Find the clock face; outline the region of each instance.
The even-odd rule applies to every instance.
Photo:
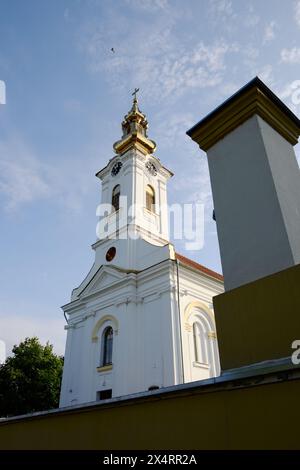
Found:
[[[119,172],[122,167],[122,162],[118,161],[120,162],[116,162],[113,167],[111,171],[111,175],[114,176],[116,176]]]
[[[146,167],[148,171],[151,175],[156,176],[157,174],[157,170],[155,166],[152,162],[148,161],[146,163]]]

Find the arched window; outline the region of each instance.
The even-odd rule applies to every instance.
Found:
[[[146,208],[150,211],[154,212],[155,210],[155,192],[151,185],[147,185],[146,190]]]
[[[101,362],[101,366],[111,365],[112,363],[113,342],[113,330],[111,326],[108,326],[104,331],[102,337],[102,345]]]
[[[118,211],[119,209],[120,191],[120,185],[116,185],[113,189],[112,194],[112,205],[115,211]]]
[[[193,332],[194,348],[195,362],[201,363],[204,364],[208,364],[207,341],[207,335],[205,330],[200,322],[194,322],[193,325]]]

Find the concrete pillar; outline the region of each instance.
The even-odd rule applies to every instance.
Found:
[[[293,147],[297,143],[300,132],[300,121],[261,80],[256,77],[186,133],[207,153],[208,159],[225,287],[226,291],[285,269],[300,263],[300,173]]]

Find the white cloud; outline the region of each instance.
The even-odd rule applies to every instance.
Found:
[[[260,52],[258,48],[253,46],[254,45],[250,44],[246,47],[241,49],[241,53],[243,57],[242,63],[247,71],[248,77],[253,78],[254,76],[258,76],[271,87],[274,83],[273,66],[270,64],[261,65],[263,57],[260,56]],[[239,71],[236,71],[237,76]],[[239,85],[242,86],[243,82]]]
[[[246,10],[239,11],[241,8],[234,9],[233,4],[235,3],[230,0],[209,0],[207,12],[208,17],[214,26],[217,27],[221,26],[223,32],[225,31],[231,33],[236,32],[240,26],[248,28],[255,28],[260,21],[260,17],[255,11],[253,5],[246,5]],[[236,4],[242,3],[237,1]]]
[[[220,87],[220,91],[223,97],[224,95],[226,99],[236,92],[237,92],[240,86],[238,83],[234,82],[229,82],[222,84],[222,86]]]
[[[300,27],[300,2],[299,0],[295,2],[294,4],[295,18],[296,22]]]
[[[2,80],[0,80],[0,104],[6,104],[6,89],[5,82]]]
[[[231,44],[222,40],[207,44],[202,41],[192,47],[188,44],[180,42],[177,37],[172,31],[172,25],[161,28],[153,28],[148,35],[146,30],[141,42],[139,32],[132,31],[129,36],[116,47],[116,54],[108,54],[106,48],[108,41],[106,34],[101,28],[97,27],[91,29],[81,42],[81,46],[88,56],[91,70],[97,73],[104,73],[112,86],[129,89],[142,84],[142,91],[143,99],[150,97],[152,102],[168,97],[173,98],[184,93],[186,89],[195,88],[205,88],[212,87],[222,82],[226,69],[225,57],[230,53],[237,52],[238,48],[237,44]],[[113,39],[109,42],[114,43]]]
[[[275,21],[271,21],[270,23],[266,25],[264,32],[263,38],[263,42],[264,44],[274,40],[275,36],[275,30],[277,26],[276,22]]]
[[[257,26],[257,25],[260,21],[260,17],[256,14],[253,6],[251,4],[248,8],[248,12],[247,13],[243,15],[243,24],[248,28],[252,28]]]
[[[209,7],[208,11],[210,16],[215,20],[221,20],[225,22],[226,21],[230,18],[230,19],[234,19],[236,16],[236,14],[233,9],[232,2],[231,0],[209,0]]]
[[[169,5],[169,4],[168,0],[126,0],[127,5],[128,4],[135,9],[140,9],[151,12],[152,11],[161,10],[165,10]]]
[[[156,120],[159,124],[158,128],[153,127],[152,130],[158,141],[160,147],[163,146],[170,149],[175,147],[178,151],[178,145],[185,144],[185,132],[195,124],[195,119],[192,113],[183,113],[185,112],[179,114],[173,113],[171,115],[164,113],[158,113],[156,116]],[[167,122],[167,126],[161,126],[161,122]]]
[[[296,47],[292,47],[294,48],[288,49],[285,48],[281,50],[281,61],[287,63],[293,64],[300,63],[300,48]]]
[[[181,177],[176,180],[172,183],[172,187],[176,192],[180,193],[180,198],[178,201],[180,204],[185,203],[196,202],[200,202],[204,204],[206,212],[210,208],[212,208],[212,197],[209,176],[208,169],[207,171],[204,164],[197,169],[195,169],[195,164],[193,170],[195,174],[193,175],[187,172],[184,177],[184,171],[182,171]],[[192,166],[192,162],[189,167],[190,168]]]
[[[257,60],[259,56],[259,52],[258,48],[254,47],[253,45],[249,44],[241,50],[243,58],[243,64],[248,68],[251,70],[251,74],[253,74],[253,70],[256,68]]]
[[[243,48],[243,53],[247,59],[251,60],[255,60],[258,58],[259,54],[259,49],[250,44]]]
[[[287,83],[282,89],[278,91],[278,95],[287,105],[294,113],[297,113],[299,109],[300,99],[300,80],[294,80],[294,81]]]
[[[51,188],[47,180],[43,170],[43,166],[39,162],[33,155],[31,150],[19,139],[15,139],[8,142],[0,142],[0,153],[1,157],[0,164],[0,191],[6,200],[6,210],[12,210],[22,204],[27,203],[39,198],[48,197],[51,193]]]
[[[274,80],[273,73],[273,69],[272,65],[268,64],[266,64],[266,65],[259,69],[257,74],[261,79],[264,82],[270,86],[273,84]]]
[[[295,80],[295,81],[287,83],[282,90],[279,91],[278,94],[281,99],[285,99],[291,96],[295,91],[295,90],[299,89],[300,85],[300,80]]]
[[[207,12],[207,17],[210,22],[215,29],[219,31],[220,26],[223,32],[232,33],[237,29],[238,21],[237,23],[238,14],[234,10],[233,5],[231,0],[209,0]]]
[[[69,179],[69,172],[68,159],[63,156],[59,159],[60,164],[49,165],[41,155],[37,155],[35,151],[20,137],[15,137],[0,143],[0,196],[2,196],[4,202],[2,205],[6,211],[12,212],[27,204],[44,199],[51,200],[56,204],[60,204],[63,208],[76,212],[81,210],[84,197],[87,194],[90,187],[90,177],[94,170],[89,159],[79,160],[73,159],[73,179],[72,184],[65,184]],[[90,165],[90,171],[88,171]]]

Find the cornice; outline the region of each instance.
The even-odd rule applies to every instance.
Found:
[[[91,246],[93,250],[96,250],[99,246],[104,245],[109,242],[110,243],[115,240],[118,240],[120,235],[128,231],[128,229],[135,231],[140,234],[140,238],[146,241],[150,240],[158,244],[156,246],[164,246],[170,243],[169,241],[153,233],[146,230],[138,224],[128,223],[123,226],[119,229],[111,233],[107,236],[98,240],[94,243]],[[127,236],[130,238],[130,235]]]
[[[224,284],[219,281],[211,277],[206,275],[191,267],[185,266],[179,266],[179,272],[180,282],[186,283],[188,290],[191,282],[195,284],[200,288],[206,288],[218,293],[224,293]]]
[[[197,143],[202,150],[206,151],[229,133],[242,124],[247,120],[254,115],[258,115],[263,119],[289,142],[293,145],[297,144],[300,131],[300,121],[284,104],[257,76],[255,79],[250,82],[187,132],[188,135]]]
[[[144,171],[144,165],[147,160],[153,161],[157,168],[158,174],[167,179],[168,179],[174,175],[174,173],[163,165],[160,160],[157,156],[153,154],[154,148],[146,152],[137,147],[126,149],[122,155],[118,154],[113,157],[109,160],[108,164],[96,173],[96,177],[97,177],[101,180],[105,179],[106,176],[110,174],[111,169],[116,161],[122,161],[123,165],[123,171],[125,175],[127,171],[132,171],[134,169],[125,164],[131,159],[132,160],[136,159],[136,161],[140,163],[139,168]],[[102,184],[105,184],[104,180]]]
[[[168,281],[159,284],[159,288],[157,288],[157,284],[152,286],[153,287],[143,290],[136,290],[136,286],[129,285],[130,289],[127,290],[118,295],[113,296],[107,292],[103,292],[103,296],[101,295],[98,300],[97,297],[102,291],[92,294],[89,299],[88,305],[86,296],[84,300],[85,301],[77,301],[76,312],[78,315],[75,319],[69,322],[65,329],[68,329],[74,327],[78,324],[83,322],[92,316],[95,316],[98,310],[102,310],[111,307],[118,307],[123,304],[127,305],[132,303],[137,305],[139,304],[151,302],[161,297],[161,295],[167,292],[172,292],[176,290],[176,286]],[[72,302],[66,312],[66,313],[72,316]],[[78,310],[81,302],[82,313]]]
[[[211,296],[200,291],[199,288],[190,288],[184,289],[186,288],[180,288],[180,297],[183,301],[185,297],[192,297],[194,301],[195,299],[206,303],[207,304],[212,304],[211,300],[212,300]],[[213,310],[213,307],[210,308]]]
[[[147,154],[154,151],[156,147],[155,142],[149,139],[138,132],[132,132],[126,137],[122,139],[115,143],[113,147],[117,154],[123,155],[126,152],[132,148],[137,148],[143,153]]]
[[[109,174],[113,166],[116,161],[122,161],[125,170],[125,164],[129,159],[133,157],[134,153],[135,152],[129,151],[121,157],[119,154],[115,155],[108,161],[107,165],[97,172],[95,176],[102,180]],[[102,183],[105,184],[105,182]]]

